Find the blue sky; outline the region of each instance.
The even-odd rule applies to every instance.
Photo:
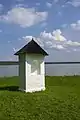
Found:
[[[48,61],[80,61],[80,15],[80,0],[5,0],[0,0],[0,60],[17,60],[17,57],[13,54],[18,50],[33,38],[45,49],[46,49],[49,54],[49,56],[45,59]]]

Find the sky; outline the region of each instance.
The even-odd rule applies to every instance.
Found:
[[[80,0],[0,0],[0,61],[11,61],[18,60],[18,57],[15,56],[14,53],[28,43],[32,38],[43,48],[48,52],[49,56],[46,57],[46,61],[71,61],[79,61],[80,63]]]

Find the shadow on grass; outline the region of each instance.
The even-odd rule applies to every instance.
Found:
[[[3,86],[5,87],[0,87],[0,90],[4,90],[13,91],[19,91],[19,86]]]

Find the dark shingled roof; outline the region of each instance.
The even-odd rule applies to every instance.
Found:
[[[26,53],[32,53],[37,54],[48,55],[46,51],[45,51],[32,39],[29,43],[22,48],[13,55],[18,55]]]

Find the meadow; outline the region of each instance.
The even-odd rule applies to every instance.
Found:
[[[19,82],[19,78],[17,77],[8,77],[0,78],[0,120],[80,120],[80,76],[68,76],[60,77],[62,76],[54,77],[46,76],[46,90],[44,91],[32,93],[27,93],[19,91],[18,92]]]

